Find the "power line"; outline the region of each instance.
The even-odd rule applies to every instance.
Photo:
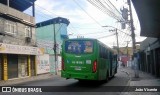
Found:
[[[115,33],[113,34],[100,37],[99,37],[96,39],[100,39],[108,37],[115,35]]]
[[[105,10],[108,9],[102,4],[104,3],[99,2],[98,4],[97,2],[92,0],[93,1],[89,0],[87,1],[89,2],[94,6],[100,10],[104,13],[116,19],[116,15],[112,14],[114,13],[109,10]]]
[[[87,0],[87,1],[97,8],[103,12],[107,14],[111,17],[119,21],[122,21],[123,19],[121,15],[121,14],[112,3],[108,0],[103,0],[103,3],[102,0]],[[115,12],[112,11],[116,10],[115,11]],[[118,13],[115,13],[116,12]]]
[[[42,14],[40,14],[41,16],[40,17],[42,16],[48,19],[47,17],[48,17],[52,19],[54,17],[50,15],[47,15],[40,11],[35,13],[39,13],[39,12],[42,13]],[[56,16],[60,16],[52,12],[52,11],[48,11],[48,10],[46,10],[46,9],[40,6],[37,5],[37,4],[34,4],[43,10],[44,10],[50,13],[56,15]],[[26,5],[24,3],[20,2],[21,3],[20,6]],[[27,2],[32,3],[26,0],[24,0],[27,1]],[[70,26],[72,26],[72,24],[70,23]],[[46,15],[46,16],[44,16],[42,14]],[[31,9],[30,11],[32,11]],[[70,27],[67,27],[70,28]],[[48,16],[46,17],[46,16]],[[78,31],[76,30],[76,31]],[[74,30],[75,31],[75,30]]]
[[[101,26],[99,27],[103,26],[91,16],[82,8],[78,2],[75,1],[77,0],[73,0],[81,9],[82,10],[93,20],[99,25]]]
[[[42,9],[48,12],[51,12],[41,7],[36,4],[36,6],[37,6]],[[68,27],[68,29],[70,29],[74,28],[73,32],[75,30],[77,30],[71,25],[69,25],[73,27],[71,28]],[[59,15],[57,15],[54,13],[57,17]],[[51,16],[50,16],[51,18],[53,17]],[[94,17],[93,20],[95,20]],[[81,8],[83,9],[82,6]],[[42,13],[41,10],[40,12]],[[38,13],[39,13],[39,12],[38,11]],[[87,12],[86,11],[86,13],[87,13]],[[89,15],[89,14],[88,13],[88,15]]]
[[[95,33],[91,33],[89,34],[93,34]],[[43,7],[42,9],[44,9]],[[51,15],[50,17],[52,17]],[[82,35],[81,33],[80,35]],[[40,6],[40,8],[41,8],[41,7]],[[40,10],[40,12],[41,12],[41,11]],[[48,12],[49,12],[49,11],[48,10]],[[73,28],[73,27],[72,26],[72,28]],[[70,29],[71,29],[71,28],[70,27]]]
[[[92,33],[94,32],[90,33],[80,34],[81,35],[86,35],[97,34],[102,33],[106,33],[108,31],[103,31],[105,32],[96,32]]]

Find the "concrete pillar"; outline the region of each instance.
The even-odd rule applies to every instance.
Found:
[[[3,54],[3,80],[8,80],[8,72],[7,59],[7,55],[5,54]]]
[[[33,1],[32,10],[32,16],[35,17],[35,3]]]
[[[10,0],[7,0],[7,5],[9,8],[10,4],[10,2],[9,4]]]
[[[30,55],[28,55],[28,75],[31,76],[31,62]]]
[[[153,68],[154,72],[153,70],[155,76],[156,74],[156,54],[154,49],[153,51],[153,59],[154,63],[153,61],[154,65],[153,63]]]
[[[35,74],[37,77],[37,56],[35,56],[35,65],[34,63],[35,67]]]

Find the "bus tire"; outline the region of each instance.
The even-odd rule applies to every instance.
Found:
[[[87,80],[79,79],[77,80],[81,83],[87,82],[85,81]]]

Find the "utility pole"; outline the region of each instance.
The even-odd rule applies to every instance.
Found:
[[[55,75],[57,75],[57,59],[56,46],[56,38],[55,27],[55,23],[53,21],[54,33],[54,49],[55,61]]]
[[[7,0],[7,5],[9,8],[10,4],[10,0]]]
[[[32,6],[32,16],[35,17],[35,3],[33,1]]]
[[[136,50],[135,41],[136,43],[135,38],[134,27],[133,22],[132,11],[131,6],[131,2],[132,1],[128,0],[129,9],[130,13],[130,25],[131,29],[132,43],[133,49],[133,53],[137,53],[135,52]]]
[[[119,46],[118,35],[117,28],[113,29],[115,30],[108,30],[111,31],[115,31],[116,33],[117,45],[117,54],[119,59]]]
[[[115,29],[117,41],[117,47],[118,59],[119,57],[119,44],[118,37],[117,28]]]
[[[126,41],[127,43],[127,58],[128,56],[128,45],[130,41]]]
[[[130,27],[131,27],[131,36],[132,36],[133,57],[135,58],[131,60],[133,61],[135,66],[138,66],[138,64],[137,61],[134,61],[137,60],[135,54],[136,53],[136,46],[135,46],[135,42],[137,41],[135,40],[134,25],[133,25],[133,17],[132,17],[131,1],[130,0],[127,0],[129,6],[129,12],[130,12]],[[139,74],[137,69],[137,67],[135,68],[135,76],[137,78],[139,77]],[[135,59],[135,60],[134,59]]]
[[[117,44],[117,53],[119,59],[119,43],[118,38],[118,34],[117,30],[119,30],[120,32],[120,30],[112,26],[101,26],[104,27],[110,27],[115,29],[113,30],[108,30],[111,31],[115,31],[116,32]]]

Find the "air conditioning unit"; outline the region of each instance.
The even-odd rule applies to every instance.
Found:
[[[31,42],[31,37],[25,37],[26,42]]]
[[[36,41],[32,39],[31,40],[31,46],[36,47],[37,47]]]

